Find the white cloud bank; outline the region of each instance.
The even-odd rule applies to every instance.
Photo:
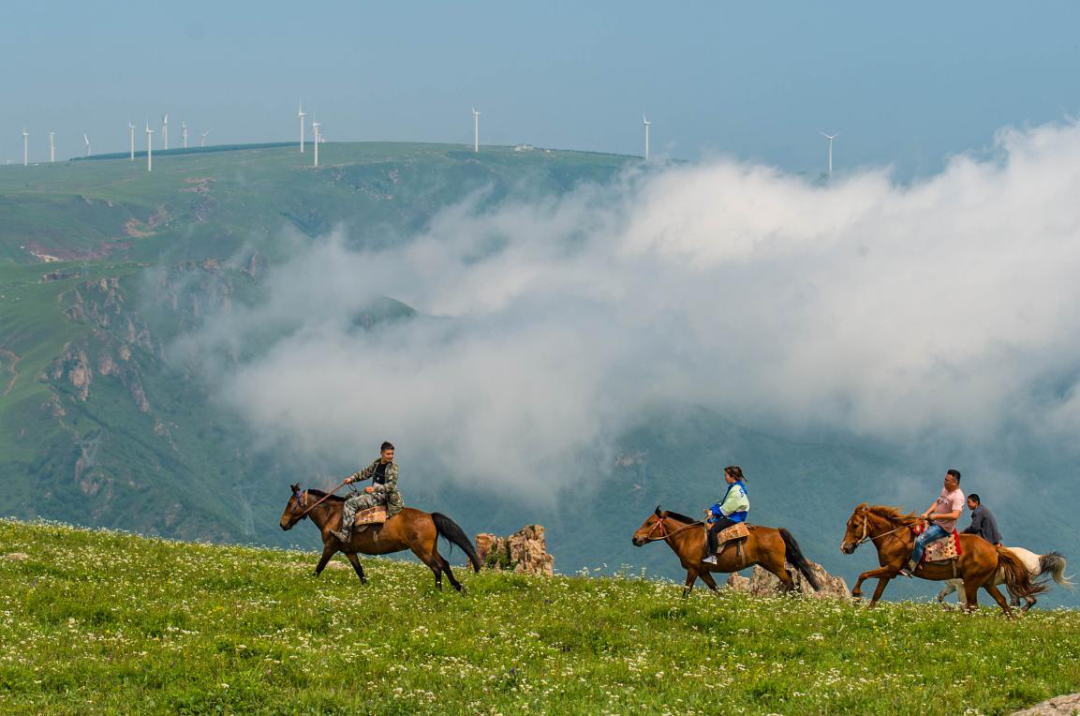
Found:
[[[939,176],[911,187],[898,186],[883,172],[866,172],[822,186],[765,167],[722,162],[629,175],[615,187],[587,186],[554,201],[506,204],[482,213],[467,203],[438,215],[426,233],[390,250],[353,252],[339,234],[315,243],[269,274],[267,303],[220,315],[181,346],[207,354],[224,347],[251,349],[255,337],[275,336],[253,358],[220,374],[222,395],[266,437],[299,452],[351,460],[370,455],[383,437],[397,441],[403,458],[438,459],[448,478],[501,487],[538,498],[609,463],[612,440],[651,407],[669,402],[705,404],[763,426],[826,426],[900,442],[935,435],[979,447],[1015,430],[1074,441],[1080,421],[1080,125],[1072,123],[1001,133],[991,157],[956,157]],[[437,319],[420,319],[363,332],[352,324],[357,311],[375,295],[392,296]]]

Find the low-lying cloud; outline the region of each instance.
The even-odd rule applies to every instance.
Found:
[[[297,452],[355,461],[387,437],[415,459],[435,460],[446,478],[543,497],[610,466],[615,439],[661,405],[703,404],[752,424],[788,431],[822,427],[909,444],[933,436],[972,446],[989,445],[1013,431],[1071,442],[1080,427],[1080,125],[1069,123],[1001,133],[990,154],[954,157],[940,175],[911,186],[897,185],[885,171],[867,171],[823,185],[767,167],[724,161],[630,172],[611,186],[584,186],[561,198],[505,202],[491,210],[469,201],[440,213],[426,232],[387,250],[351,250],[345,228],[297,251],[293,259],[268,273],[266,302],[218,315],[179,345],[191,355],[253,352],[254,356],[215,373],[223,398],[268,439]],[[377,296],[390,296],[415,308],[423,317],[358,329],[356,317]]]

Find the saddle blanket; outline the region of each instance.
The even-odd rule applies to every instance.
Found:
[[[922,558],[922,562],[933,562],[946,561],[958,558],[962,552],[960,544],[959,534],[954,530],[950,535],[933,541],[927,544]],[[913,533],[917,536],[926,530],[926,523],[920,523],[913,527]]]
[[[717,537],[718,553],[722,550],[725,544],[730,541],[748,537],[750,533],[749,529],[745,523],[738,523],[725,529],[718,533]]]
[[[380,524],[388,521],[386,506],[379,505],[374,507],[362,510],[356,513],[354,521],[354,526],[372,524]]]

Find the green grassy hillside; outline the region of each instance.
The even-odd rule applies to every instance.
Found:
[[[435,592],[429,570],[417,564],[367,558],[369,584],[362,588],[350,569],[328,569],[318,581],[309,575],[317,556],[309,552],[213,546],[74,529],[64,525],[0,522],[0,712],[15,714],[641,714],[791,714],[1006,713],[1049,697],[1080,690],[1080,612],[1051,610],[1008,622],[991,608],[971,617],[915,604],[887,604],[873,611],[841,602],[800,598],[753,599],[743,594],[697,594],[683,601],[677,585],[639,578],[560,577],[549,579],[487,573],[464,576],[468,593]]]

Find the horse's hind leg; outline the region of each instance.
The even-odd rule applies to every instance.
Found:
[[[985,583],[983,587],[993,598],[1002,609],[1006,616],[1012,617],[1013,615],[1011,610],[1006,600],[992,580]]]
[[[965,610],[973,612],[978,609],[978,597],[979,581],[974,577],[965,577],[963,584],[965,596],[965,602],[964,606]],[[997,592],[996,600],[1003,599],[994,587],[988,581],[985,587],[992,596]],[[1008,607],[1005,605],[1006,612],[1008,613]]]
[[[442,586],[442,575],[443,569],[436,551],[433,547],[425,553],[421,551],[417,546],[413,546],[411,549],[418,558],[432,570],[435,578],[435,585],[437,589],[441,590]]]
[[[706,571],[704,571],[699,574],[700,579],[714,592],[718,592],[718,586],[716,582],[710,573]]]
[[[452,571],[451,565],[449,563],[445,558],[438,554],[435,554],[440,561],[440,565],[444,573],[445,573],[451,584],[458,592],[463,592],[464,588],[456,578]]]
[[[791,575],[783,561],[770,560],[768,563],[761,563],[763,567],[771,573],[778,577],[781,583],[783,593],[790,593],[795,589],[795,585]]]
[[[324,548],[322,556],[315,569],[314,576],[318,578],[332,557],[339,549],[331,543],[324,543]]]
[[[353,567],[362,584],[366,584],[367,582],[363,568],[356,554],[354,553],[346,553],[346,555]]]

